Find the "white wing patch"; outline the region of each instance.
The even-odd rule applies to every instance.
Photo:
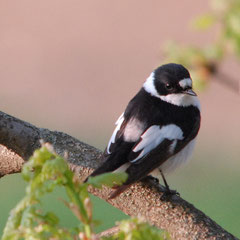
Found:
[[[116,127],[109,141],[107,149],[107,153],[110,154],[110,147],[112,143],[115,143],[116,137],[117,132],[119,131],[124,120],[124,113],[122,113],[122,114],[118,119],[115,124],[116,126]]]
[[[144,124],[137,119],[135,118],[131,118],[133,119],[130,119],[125,128],[124,133],[124,140],[128,142],[134,142],[139,140],[144,130]]]
[[[141,151],[141,152],[138,157],[131,161],[131,162],[135,162],[147,154],[152,150],[158,146],[164,139],[173,140],[182,140],[183,138],[183,133],[181,129],[181,128],[174,124],[171,124],[161,127],[157,125],[154,125],[147,129],[141,137],[142,139],[135,147],[132,152],[136,152]],[[176,143],[174,143],[173,147],[175,147]],[[173,151],[173,148],[169,149]]]
[[[177,144],[177,139],[175,139],[172,143],[169,148],[169,152],[172,154],[173,154]]]

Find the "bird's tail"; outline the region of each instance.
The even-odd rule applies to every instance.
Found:
[[[105,160],[101,165],[90,174],[91,177],[99,175],[105,173],[113,172],[117,169],[123,165],[122,161],[118,161],[114,160],[115,154],[108,156],[107,159],[105,156],[105,154],[103,154],[103,158],[106,158]],[[88,178],[85,178],[87,179],[83,182],[87,182]]]
[[[119,186],[115,188],[115,189],[110,195],[108,199],[114,199],[115,198],[120,194],[126,190],[127,190],[127,187],[128,189],[130,185],[121,185],[123,186]]]
[[[92,172],[84,181],[84,183],[87,182],[89,177],[92,177],[97,176],[101,174],[111,172],[115,170],[114,166],[109,165],[111,164],[105,164],[104,162],[104,164]]]

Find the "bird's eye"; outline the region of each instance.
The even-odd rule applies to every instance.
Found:
[[[169,90],[173,90],[173,86],[169,84],[166,84],[166,89]]]

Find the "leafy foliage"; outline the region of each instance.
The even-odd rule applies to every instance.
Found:
[[[210,12],[199,17],[193,22],[193,26],[199,30],[207,30],[217,25],[218,32],[217,36],[210,45],[198,47],[199,46],[182,46],[174,42],[168,43],[165,48],[166,62],[172,61],[182,64],[191,70],[191,73],[194,83],[197,88],[203,89],[209,81],[211,76],[217,73],[221,63],[228,55],[232,55],[240,60],[240,0],[211,0],[211,10]],[[235,86],[238,90],[237,83],[232,82],[227,85],[233,88]]]
[[[89,185],[90,183],[93,187],[97,188],[101,188],[103,184],[104,185],[111,187],[118,186],[116,185],[121,185],[127,178],[127,174],[125,173],[106,173],[93,177],[89,177],[88,182]]]
[[[124,173],[115,174],[111,173],[95,177],[90,177],[88,183],[80,183],[76,181],[72,172],[70,171],[66,162],[63,158],[57,155],[49,144],[44,144],[41,148],[35,151],[33,155],[24,166],[22,173],[23,178],[28,182],[25,196],[11,212],[2,236],[2,240],[8,240],[29,239],[33,240],[41,239],[45,240],[50,239],[70,239],[95,240],[100,239],[94,232],[94,227],[97,222],[92,217],[92,206],[87,188],[90,184],[94,187],[101,188],[103,184],[110,187],[122,184],[128,176]],[[45,194],[53,192],[56,187],[64,187],[68,200],[63,200],[64,203],[79,220],[79,226],[69,229],[61,226],[58,216],[53,212],[44,212],[41,199]],[[136,219],[120,222],[120,232],[115,236],[103,239],[146,239],[143,237],[147,235],[154,237],[150,239],[163,239],[163,233]]]
[[[140,219],[134,218],[134,219],[122,221],[119,225],[119,229],[120,229],[119,233],[114,236],[110,238],[107,239],[111,240],[138,240],[149,239],[153,240],[166,239],[170,239],[168,234],[153,227],[151,227]]]

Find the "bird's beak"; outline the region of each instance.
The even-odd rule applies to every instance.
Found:
[[[188,90],[184,90],[183,93],[186,94],[193,96],[197,96],[197,94],[191,89],[186,89]]]

